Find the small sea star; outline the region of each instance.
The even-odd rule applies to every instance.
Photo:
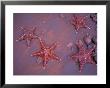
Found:
[[[43,61],[43,67],[45,70],[45,66],[46,66],[48,61],[52,59],[59,60],[60,62],[61,59],[55,54],[54,50],[56,47],[56,43],[53,44],[49,47],[47,47],[41,39],[40,37],[38,38],[40,42],[41,50],[32,52],[31,56],[41,57]]]
[[[80,39],[77,44],[76,44],[79,50],[79,52],[72,55],[72,57],[75,62],[79,62],[79,72],[81,72],[82,71],[85,64],[87,63],[96,64],[94,60],[93,59],[92,55],[95,48],[95,45],[93,48],[89,49],[85,49],[82,41]]]
[[[86,24],[86,18],[89,16],[83,16],[73,15],[72,20],[72,22],[71,22],[73,26],[74,26],[77,31],[81,28],[86,28],[90,29]]]
[[[21,41],[25,40],[28,47],[30,47],[30,44],[32,40],[37,38],[37,35],[35,33],[36,28],[36,27],[32,29],[34,30],[28,30],[30,29],[23,28],[23,34],[15,41]]]

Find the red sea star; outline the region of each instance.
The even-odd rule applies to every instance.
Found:
[[[31,54],[31,56],[41,57],[43,61],[43,67],[45,70],[45,66],[46,66],[48,61],[52,59],[59,60],[61,60],[55,53],[53,50],[56,48],[56,43],[53,44],[49,47],[47,47],[41,39],[42,38],[38,38],[40,42],[41,48],[41,50],[40,51],[36,51]]]
[[[77,31],[81,28],[86,28],[90,29],[86,24],[86,19],[85,18],[89,16],[83,16],[85,17],[81,16],[73,15],[72,20],[72,25],[74,25],[74,26]]]
[[[37,38],[37,36],[35,34],[36,27],[34,28],[32,29],[34,30],[29,30],[25,28],[23,28],[23,34],[15,41],[20,41],[25,40],[27,44],[28,47],[30,47],[30,44],[32,40]]]
[[[95,48],[95,45],[93,48],[89,49],[85,49],[83,44],[81,40],[79,40],[77,44],[76,44],[79,50],[79,52],[72,55],[72,58],[76,61],[74,62],[79,62],[79,72],[81,72],[82,71],[85,64],[87,63],[96,64],[92,57],[93,52]]]

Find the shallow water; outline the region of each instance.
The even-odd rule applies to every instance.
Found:
[[[83,41],[83,37],[88,33],[91,37],[97,36],[97,24],[89,17],[90,13],[80,13],[75,15],[88,16],[86,19],[86,25],[91,28],[90,29],[84,28],[82,28],[76,32],[75,28],[71,23],[73,13],[32,13],[15,13],[14,16],[14,75],[96,75],[97,73],[97,66],[93,64],[86,64],[84,67],[83,71],[81,72],[77,71],[79,70],[78,64],[73,61],[69,56],[72,53],[74,53],[78,51],[76,46],[75,44],[79,39]],[[31,41],[31,46],[29,49],[26,45],[26,41],[16,42],[16,40],[22,33],[22,29],[21,31],[20,27],[25,26],[37,27],[36,34],[37,34],[44,40],[46,44],[50,46],[52,43],[57,42],[58,42],[58,46],[55,48],[55,52],[62,60],[63,61],[59,62],[55,60],[49,61],[46,67],[46,69],[42,69],[42,62],[41,58],[33,57],[30,56],[32,52],[36,50],[40,50],[40,45],[38,40],[36,39]],[[42,32],[44,33],[41,33]],[[86,45],[85,46],[86,48]]]

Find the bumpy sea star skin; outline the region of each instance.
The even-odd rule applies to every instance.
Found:
[[[93,59],[92,55],[94,50],[96,46],[92,47],[94,48],[89,49],[85,49],[82,41],[80,39],[77,44],[76,44],[79,50],[78,52],[72,55],[72,57],[75,62],[79,62],[79,72],[82,72],[83,68],[86,63],[96,64],[94,60]]]
[[[54,49],[56,48],[57,44],[55,43],[53,44],[49,47],[47,47],[43,41],[42,41],[40,37],[38,38],[40,42],[41,50],[32,52],[31,56],[40,57],[42,58],[43,64],[43,69],[45,69],[45,67],[47,64],[49,60],[54,59],[60,61],[61,59],[55,54]]]
[[[85,16],[73,15],[72,20],[72,22],[71,22],[73,26],[74,26],[77,31],[82,28],[86,28],[91,29],[87,26],[86,22],[86,18],[89,16]]]
[[[25,28],[23,28],[23,34],[15,41],[24,41],[22,40],[26,41],[27,46],[30,47],[30,44],[32,40],[37,38],[38,37],[35,33],[36,27],[32,28],[34,29],[29,30]]]

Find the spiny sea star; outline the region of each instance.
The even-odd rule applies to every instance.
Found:
[[[35,33],[36,27],[34,27],[34,28],[30,30],[25,28],[23,28],[23,34],[15,41],[21,41],[25,40],[28,47],[30,47],[30,44],[32,40],[37,38],[37,35]]]
[[[82,71],[85,64],[87,63],[96,64],[94,60],[93,61],[93,56],[92,55],[94,50],[96,46],[92,46],[94,47],[90,49],[85,49],[82,41],[80,39],[77,44],[76,44],[79,50],[78,53],[73,54],[72,57],[75,62],[79,62],[79,72],[81,72]]]
[[[43,41],[42,41],[40,37],[38,38],[40,42],[41,50],[32,52],[31,56],[41,57],[43,61],[43,67],[45,70],[45,66],[46,66],[48,61],[52,59],[59,60],[60,62],[61,59],[55,54],[54,49],[56,48],[57,44],[55,43],[53,44],[49,47],[47,47]]]
[[[74,26],[77,31],[81,28],[86,28],[90,29],[86,24],[86,18],[89,16],[85,16],[73,15],[72,20],[72,22],[71,22],[73,26]]]

